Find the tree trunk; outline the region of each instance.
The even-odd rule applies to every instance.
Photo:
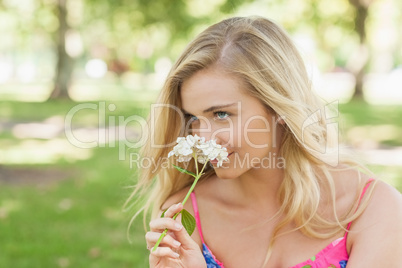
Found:
[[[348,68],[354,76],[356,81],[355,90],[353,97],[355,99],[363,99],[364,96],[363,91],[364,79],[365,73],[365,69],[369,61],[369,51],[366,42],[366,21],[368,14],[369,5],[371,4],[372,0],[348,0],[354,6],[356,11],[355,22],[355,30],[359,37],[359,41],[360,45],[356,50],[354,54],[350,59],[348,63]]]
[[[59,26],[56,39],[57,49],[57,58],[56,73],[54,81],[55,85],[53,90],[50,96],[50,99],[69,99],[68,89],[71,83],[71,79],[72,75],[74,62],[72,58],[67,54],[65,46],[66,42],[66,34],[69,29],[67,21],[67,11],[66,4],[67,0],[57,0],[57,6]]]
[[[351,61],[348,67],[349,67],[350,72],[351,71],[355,78],[356,83],[355,86],[355,91],[353,97],[354,99],[358,99],[362,100],[364,99],[364,95],[363,90],[365,73],[365,69],[369,61],[369,54],[368,50],[367,45],[363,43],[357,48],[354,54],[355,55],[351,57]]]

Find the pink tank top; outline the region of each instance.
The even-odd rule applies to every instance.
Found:
[[[349,257],[347,250],[346,244],[347,236],[349,230],[352,223],[353,222],[349,222],[346,229],[345,235],[335,240],[310,259],[289,268],[320,268],[324,267],[341,268],[345,268]],[[191,198],[196,221],[197,228],[201,238],[203,250],[203,254],[207,264],[207,268],[224,268],[223,263],[218,260],[206,244],[204,240],[196,197],[194,191],[191,195]],[[366,191],[373,179],[369,179],[362,192],[359,199],[359,205]]]

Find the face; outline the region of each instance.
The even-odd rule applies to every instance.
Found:
[[[225,163],[222,167],[216,169],[216,163],[211,162],[214,166],[217,176],[221,178],[234,178],[266,168],[274,168],[273,162],[277,158],[282,135],[282,127],[277,121],[277,116],[262,105],[260,101],[248,94],[242,83],[232,76],[216,68],[210,68],[198,72],[182,83],[180,95],[181,95],[182,109],[188,120],[188,126],[192,129],[192,133],[208,139],[216,139],[217,143],[227,148],[230,161]]]

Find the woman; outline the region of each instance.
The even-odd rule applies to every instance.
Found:
[[[166,108],[153,111],[156,130],[143,150],[143,156],[155,159],[166,157],[177,137],[190,133],[215,140],[227,149],[230,161],[219,168],[212,162],[208,171],[199,182],[184,208],[195,216],[197,223],[196,231],[190,237],[178,220],[172,220],[173,215],[183,209],[181,203],[192,181],[190,177],[171,168],[155,167],[143,170],[133,194],[151,192],[143,209],[145,213],[151,209],[153,217],[146,238],[148,249],[152,248],[165,228],[169,228],[169,233],[156,250],[149,253],[150,267],[226,268],[247,267],[348,267],[400,267],[402,260],[402,197],[395,189],[363,173],[359,165],[338,153],[336,130],[326,123],[325,109],[313,93],[303,62],[291,40],[283,30],[266,18],[253,17],[227,19],[208,28],[189,45],[173,67],[158,100]],[[167,208],[163,218],[159,216]]]

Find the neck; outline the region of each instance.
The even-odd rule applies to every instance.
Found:
[[[278,207],[277,193],[283,180],[284,170],[279,168],[272,169],[256,168],[249,171],[236,179],[222,180],[218,183],[221,183],[224,190],[223,194],[226,201],[232,204],[240,207],[271,208],[273,206]]]

